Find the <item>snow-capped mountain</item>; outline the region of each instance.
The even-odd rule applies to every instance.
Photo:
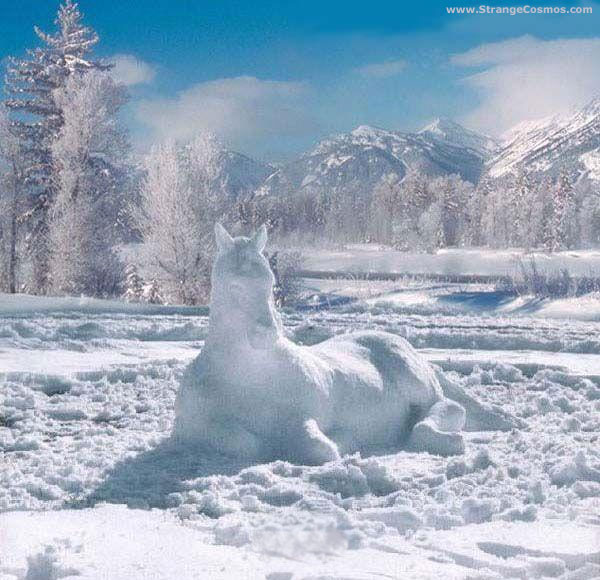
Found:
[[[215,174],[213,182],[220,190],[225,192],[230,199],[236,199],[250,194],[262,185],[265,179],[274,172],[273,167],[242,154],[224,149],[219,152],[217,160],[217,170]]]
[[[399,132],[363,125],[348,133],[338,135],[321,141],[310,151],[278,168],[259,162],[239,153],[223,149],[219,154],[214,183],[232,199],[252,194],[263,195],[292,195],[300,192],[329,195],[333,193],[354,196],[370,195],[377,184],[385,177],[400,179],[412,171],[432,177],[454,174],[476,184],[483,173],[495,179],[520,169],[554,176],[565,169],[574,177],[585,175],[600,181],[600,97],[575,113],[520,123],[497,140],[468,129],[448,119],[437,119],[417,132]]]
[[[418,132],[421,135],[426,136],[432,139],[444,142],[475,151],[483,158],[487,158],[492,154],[496,152],[499,146],[499,142],[491,137],[482,134],[468,129],[451,120],[443,118],[438,118]]]
[[[258,191],[262,194],[276,194],[295,191],[326,192],[330,191],[369,192],[385,176],[391,175],[401,179],[411,170],[434,177],[458,173],[463,179],[477,183],[485,163],[497,146],[493,140],[468,130],[450,121],[439,119],[416,133],[394,132],[368,126],[360,126],[351,132],[322,141],[311,151],[284,166],[272,174]]]
[[[600,180],[600,96],[579,110],[569,115],[553,116],[538,121],[521,123],[504,135],[504,144],[495,157],[490,160],[487,167],[487,173],[492,177],[500,177],[508,173],[524,169],[528,171],[550,175],[555,175],[562,171],[566,171],[575,177],[586,175],[592,179]]]

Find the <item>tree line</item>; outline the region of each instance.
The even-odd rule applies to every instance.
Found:
[[[414,171],[400,178],[396,176],[384,177],[370,192],[346,190],[322,192],[304,191],[240,201],[238,205],[240,222],[249,224],[268,223],[279,236],[299,243],[315,241],[336,244],[374,242],[391,246],[404,251],[432,252],[445,247],[487,246],[494,248],[518,247],[526,250],[537,249],[553,252],[570,249],[596,247],[600,241],[600,184],[588,179],[574,180],[565,172],[553,177],[517,172],[495,179],[484,178],[476,186],[457,175],[430,177]]]

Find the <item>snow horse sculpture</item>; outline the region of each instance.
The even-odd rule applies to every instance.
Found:
[[[213,266],[209,332],[202,352],[189,366],[182,380],[176,403],[175,439],[182,442],[200,444],[218,452],[250,460],[283,459],[302,464],[320,464],[354,452],[365,454],[381,453],[402,447],[442,455],[461,454],[464,450],[464,440],[460,432],[465,423],[465,406],[471,406],[484,422],[495,417],[455,387],[461,404],[446,398],[433,367],[402,338],[389,333],[364,331],[340,335],[313,346],[299,346],[285,337],[273,299],[274,276],[263,253],[268,236],[264,226],[251,238],[233,237],[218,223],[215,230],[218,252]],[[500,429],[508,423],[500,418]]]

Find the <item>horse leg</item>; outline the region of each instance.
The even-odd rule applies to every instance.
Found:
[[[247,460],[256,460],[261,457],[262,449],[262,445],[260,439],[233,418],[221,417],[218,419],[213,419],[208,422],[203,430],[202,437],[200,443],[224,455]]]
[[[322,432],[315,419],[308,419],[299,426],[297,433],[294,433],[294,443],[296,450],[294,456],[294,460],[300,464],[309,465],[320,465],[327,462],[339,459],[340,455],[336,444]]]
[[[466,422],[465,429],[469,431],[508,431],[514,428],[518,428],[523,427],[523,422],[500,408],[493,408],[489,405],[484,405],[468,394],[456,383],[449,378],[442,372],[436,369],[436,375],[442,388],[443,393],[445,397],[454,401],[462,406],[466,412]]]
[[[465,411],[463,407],[454,401],[444,399],[434,404],[429,410],[427,416],[416,424],[411,431],[408,442],[408,449],[421,452],[428,452],[432,454],[446,456],[463,454],[465,448],[464,439],[459,431],[463,428],[465,421]]]

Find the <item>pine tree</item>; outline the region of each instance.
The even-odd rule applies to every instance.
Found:
[[[552,211],[547,240],[547,249],[552,252],[563,250],[573,247],[577,228],[576,218],[577,216],[577,210],[575,200],[574,189],[567,174],[563,172],[559,176],[552,190]]]
[[[431,186],[436,202],[440,206],[441,226],[442,227],[438,242],[440,247],[456,245],[460,238],[459,229],[463,223],[463,215],[465,211],[465,204],[468,197],[467,186],[458,175],[450,175],[435,179]]]
[[[19,255],[20,231],[18,219],[22,206],[20,191],[23,171],[23,157],[19,142],[12,133],[9,120],[4,107],[0,105],[0,288],[14,294],[17,290],[17,279],[19,263]]]
[[[531,195],[531,185],[528,175],[524,172],[520,172],[516,177],[514,181],[509,188],[508,204],[509,218],[511,225],[509,237],[509,245],[531,247],[530,241]]]
[[[144,284],[143,280],[139,274],[137,267],[133,264],[128,264],[125,269],[125,292],[123,295],[123,299],[128,302],[139,302],[143,299],[144,293]]]
[[[394,226],[397,219],[397,215],[399,202],[399,185],[397,179],[384,178],[376,187],[373,193],[371,204],[371,233],[375,241],[385,244],[390,245],[394,244]]]
[[[429,253],[433,253],[437,250],[445,246],[445,237],[443,223],[443,207],[441,201],[436,201],[430,205],[426,212],[422,213],[418,221],[420,247]]]
[[[575,187],[576,191],[576,197],[580,200],[578,214],[579,229],[580,233],[578,240],[579,247],[597,247],[600,242],[600,187],[596,181],[585,178],[578,181]]]
[[[56,91],[65,86],[67,78],[73,73],[110,68],[105,64],[87,58],[98,39],[97,33],[82,24],[83,17],[76,3],[69,0],[60,5],[55,23],[58,29],[49,35],[35,26],[35,32],[43,46],[28,51],[24,59],[10,59],[5,80],[6,106],[12,113],[12,131],[21,143],[23,156],[26,161],[23,177],[23,187],[27,192],[28,201],[27,208],[20,217],[20,221],[27,222],[29,232],[28,243],[33,265],[32,291],[45,292],[49,287],[49,261],[48,218],[55,191],[52,168],[52,146],[63,124],[63,113],[55,98]]]
[[[164,300],[159,287],[157,280],[152,278],[151,282],[144,287],[143,296],[143,300],[148,303],[153,304],[163,304]]]

